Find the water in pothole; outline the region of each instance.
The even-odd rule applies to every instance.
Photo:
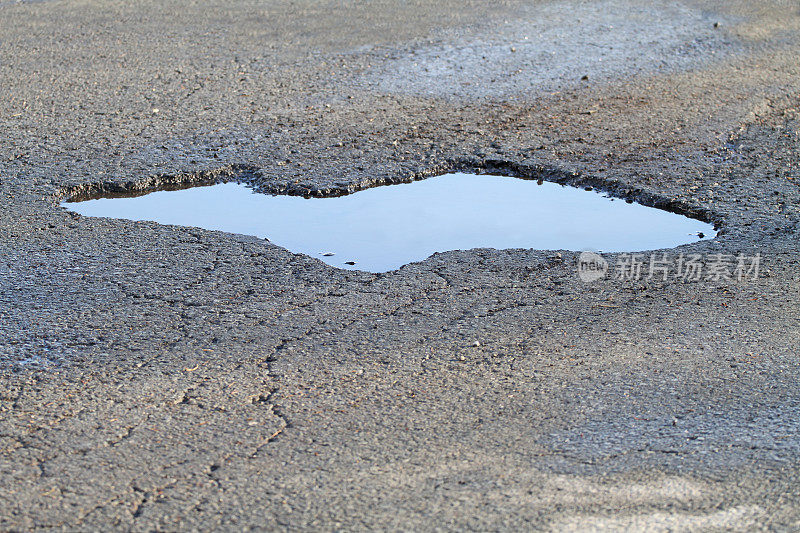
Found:
[[[85,216],[119,218],[201,228],[258,236],[296,253],[304,253],[339,268],[386,272],[426,258],[436,252],[482,248],[508,249],[523,248],[582,251],[629,252],[673,247],[716,235],[711,224],[661,210],[614,199],[578,188],[511,177],[454,173],[411,183],[377,187],[334,198],[305,198],[293,196],[257,194],[244,185],[230,183],[154,192],[142,196],[106,198],[67,203],[66,208]]]

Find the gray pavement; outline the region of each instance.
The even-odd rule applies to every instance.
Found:
[[[799,530],[800,526],[800,307],[800,11],[796,2],[645,2],[614,0],[591,2],[106,2],[0,1],[0,530],[84,530],[297,529],[320,530]],[[586,186],[714,222],[721,228],[718,238],[664,252],[762,256],[758,279],[660,279],[580,281],[574,252],[484,249],[443,253],[387,274],[342,271],[249,236],[69,214],[58,202],[70,194],[102,190],[138,190],[174,183],[235,179],[275,193],[327,195],[455,170],[502,173]]]

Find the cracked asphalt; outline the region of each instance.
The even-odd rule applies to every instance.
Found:
[[[0,1],[0,530],[209,530],[213,529],[392,530],[795,530],[800,529],[800,308],[800,9],[795,1],[522,1],[238,2]],[[144,222],[80,217],[59,206],[67,196],[236,180],[272,193],[328,195],[426,177],[452,170],[502,173],[593,188],[716,223],[720,236],[663,253],[761,255],[761,273],[755,280],[606,279],[586,284],[577,277],[576,252],[484,249],[445,252],[386,274],[339,270],[252,237]]]

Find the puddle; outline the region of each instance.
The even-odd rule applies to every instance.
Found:
[[[627,252],[669,248],[717,235],[710,224],[669,212],[606,197],[598,193],[547,182],[539,182],[511,177],[455,173],[406,184],[376,187],[337,198],[308,198],[259,194],[243,185],[231,183],[155,192],[135,197],[104,198],[63,204],[67,208],[84,216],[117,218],[203,228],[266,238],[290,251],[316,257],[334,267],[379,272],[390,271],[438,252],[479,248],[523,248],[582,251]]]

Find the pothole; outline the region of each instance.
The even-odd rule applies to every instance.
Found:
[[[178,190],[163,190],[137,196],[121,196],[64,202],[65,207],[84,216],[117,218],[200,228],[258,236],[294,252],[306,254],[338,268],[384,273],[439,252],[477,248],[631,252],[673,247],[716,236],[713,225],[681,215],[613,198],[574,187],[504,176],[452,173],[410,183],[372,188],[334,198],[306,198],[294,196],[258,194],[243,184],[229,183],[199,186]]]

